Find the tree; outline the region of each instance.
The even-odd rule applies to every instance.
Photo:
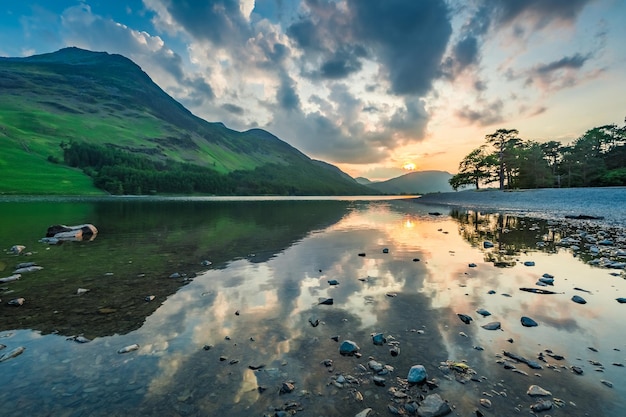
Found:
[[[485,145],[482,145],[469,153],[459,164],[459,172],[448,181],[455,191],[460,187],[466,185],[474,185],[478,190],[480,186],[480,183],[491,178],[491,172],[492,160],[491,155],[487,154],[485,150]]]
[[[521,139],[517,137],[519,132],[515,129],[498,129],[496,132],[486,135],[486,141],[496,148],[496,152],[498,159],[498,170],[499,188],[500,190],[504,189],[505,177],[505,173],[511,180],[512,172],[512,160],[514,157],[513,150],[520,144]],[[509,169],[506,165],[508,161]]]

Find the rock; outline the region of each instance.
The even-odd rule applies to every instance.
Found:
[[[7,302],[8,305],[15,306],[21,306],[24,304],[25,300],[25,298],[19,297],[21,298],[16,298],[11,300]]]
[[[279,394],[285,394],[290,393],[295,389],[295,385],[292,382],[288,381],[287,382],[283,382],[281,387],[279,391]]]
[[[389,253],[389,249],[387,248],[385,248],[381,251],[385,254]]]
[[[374,376],[373,379],[374,384],[378,386],[385,386],[385,378],[383,378],[379,376]]]
[[[535,262],[533,261],[526,261],[522,264],[525,266],[535,266]]]
[[[486,408],[491,408],[492,404],[490,400],[489,399],[481,398],[480,401],[480,405]]]
[[[25,248],[25,246],[23,245],[13,245],[9,250],[10,253],[16,255],[18,255],[22,253]]]
[[[342,355],[347,356],[352,356],[359,352],[360,348],[359,347],[355,342],[348,340],[344,340],[340,345],[339,349],[339,353]]]
[[[537,402],[530,407],[533,412],[539,412],[546,411],[551,409],[553,405],[552,401],[548,400],[545,400]]]
[[[384,369],[384,365],[374,360],[370,360],[368,363],[368,367],[373,371],[377,373],[383,370]]]
[[[575,302],[575,303],[582,304],[586,304],[587,302],[583,297],[576,295],[574,295],[571,300]]]
[[[399,356],[400,352],[400,348],[396,346],[395,346],[391,348],[390,349],[389,351],[391,356],[395,357]]]
[[[470,323],[473,319],[469,316],[465,314],[457,313],[457,315],[461,321],[465,323],[466,324],[470,324]]]
[[[147,302],[153,301],[153,300],[157,297],[153,295],[149,295],[147,296],[143,299]]]
[[[13,273],[14,274],[20,274],[28,272],[34,272],[39,271],[43,269],[43,267],[35,265],[33,266],[32,266],[21,268],[16,269]]]
[[[0,283],[6,283],[19,280],[21,278],[21,274],[14,274],[12,275],[4,278],[0,278]]]
[[[366,253],[358,253],[358,256],[363,257],[367,256],[366,255]]]
[[[626,298],[622,297],[616,299],[618,303],[626,303]]]
[[[534,327],[538,326],[537,322],[530,318],[525,316],[524,316],[522,317],[521,318],[521,324],[525,327]]]
[[[133,344],[124,347],[118,350],[119,355],[120,354],[127,353],[133,351],[138,350],[140,346],[137,344]]]
[[[552,277],[543,277],[543,276],[539,278],[539,282],[543,283],[547,285],[553,285],[554,283],[554,278]]]
[[[539,396],[552,396],[551,392],[544,389],[537,385],[531,385],[528,389],[526,394],[532,397]]]
[[[484,317],[490,316],[491,314],[490,312],[484,309],[480,309],[476,310],[476,312]]]
[[[333,298],[323,298],[319,300],[319,304],[322,305],[333,305],[334,301]]]
[[[439,394],[430,394],[422,401],[417,410],[418,417],[435,417],[447,415],[451,412],[451,409],[447,402],[442,399]]]
[[[486,248],[493,248],[494,246],[494,244],[490,241],[484,241],[483,243],[483,247]]]
[[[328,280],[328,284],[332,286],[340,285],[338,284],[340,283],[336,280],[335,279],[331,280]]]
[[[355,417],[368,417],[371,412],[373,411],[372,408],[367,408],[363,410],[362,411],[355,415]]]
[[[607,380],[601,380],[601,383],[610,388],[614,387],[613,386],[613,383]]]
[[[379,345],[379,346],[383,345],[386,341],[386,340],[384,337],[383,333],[377,333],[373,335],[372,336],[372,340],[374,345]]]
[[[571,368],[574,373],[578,375],[582,375],[583,373],[583,369],[581,367],[573,365]]]
[[[428,377],[425,367],[422,365],[415,365],[410,368],[407,378],[408,383],[413,384],[418,384],[422,383],[426,381]]]
[[[497,322],[491,322],[481,326],[483,328],[487,330],[496,330],[501,329],[501,323],[496,321]]]
[[[478,266],[474,263],[470,263],[469,265],[468,263],[468,267],[473,268],[474,268]]]
[[[316,327],[320,324],[319,319],[311,317],[311,318],[308,319],[308,321],[311,325],[312,327]]]
[[[172,273],[169,277],[169,278],[176,279],[180,278],[183,276],[180,273],[176,272],[174,273]]]
[[[76,293],[77,295],[81,295],[86,293],[90,291],[89,289],[82,288],[78,288]]]

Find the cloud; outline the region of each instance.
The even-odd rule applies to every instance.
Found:
[[[510,81],[518,80],[522,79],[526,87],[534,85],[538,87],[545,92],[559,90],[572,87],[582,82],[598,77],[604,71],[601,69],[593,69],[585,72],[584,68],[585,64],[591,60],[593,53],[583,54],[577,53],[546,63],[539,63],[529,68],[518,71],[509,68],[506,73],[506,77]]]
[[[223,109],[231,113],[233,113],[239,115],[243,115],[245,110],[241,107],[233,104],[227,103],[221,106]]]
[[[475,107],[465,106],[456,111],[456,116],[471,124],[476,124],[480,126],[489,126],[504,121],[503,111],[504,109],[504,104],[502,100],[497,99],[490,103],[483,103],[479,102]]]

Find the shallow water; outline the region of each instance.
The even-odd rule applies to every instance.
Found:
[[[34,261],[45,268],[0,286],[0,343],[7,346],[0,355],[22,345],[25,352],[0,364],[1,401],[6,415],[184,415],[262,416],[293,407],[300,416],[351,416],[370,406],[377,415],[390,415],[388,404],[400,407],[403,400],[388,393],[389,388],[403,388],[409,367],[422,363],[439,388],[412,387],[405,390],[412,398],[438,392],[459,416],[474,415],[474,409],[498,416],[526,414],[535,401],[525,393],[530,384],[541,385],[564,403],[548,412],[552,416],[619,415],[626,404],[626,368],[612,364],[626,364],[624,305],[614,299],[626,296],[626,282],[620,271],[589,265],[590,257],[553,244],[566,232],[544,221],[437,208],[443,215],[430,215],[434,208],[403,200],[387,201],[195,201],[109,200],[0,201],[0,248],[23,243],[32,256],[0,254],[0,277],[8,276],[18,262]],[[37,242],[51,223],[94,223],[101,231],[93,241],[49,246]],[[534,360],[548,348],[565,359],[548,358],[540,371],[515,363],[527,376],[504,368],[500,358],[504,349]],[[475,379],[462,384],[438,366],[446,361],[464,361],[476,372]],[[382,387],[373,384],[368,358],[394,367]],[[360,345],[362,358],[339,356],[339,343],[347,338]],[[399,356],[390,356],[390,345],[374,346],[371,333],[381,332],[401,349]],[[535,283],[544,272],[555,276],[554,287],[535,287]],[[519,291],[520,287],[546,288],[558,293],[546,295]],[[354,376],[359,384],[335,385],[337,375]],[[521,315],[533,318],[540,326],[528,329],[520,324]],[[281,395],[278,391],[284,381],[294,381],[295,391]],[[6,306],[6,300],[20,296],[27,300],[22,307]],[[479,326],[500,320],[503,330],[489,331]],[[93,340],[80,344],[66,338],[81,334]],[[119,348],[137,343],[140,349],[119,355]],[[466,326],[456,313],[469,314],[474,320]],[[480,407],[480,398],[491,399],[491,410]],[[570,301],[576,293],[588,301],[583,305]],[[485,318],[475,312],[480,307],[493,313]],[[569,368],[579,365],[585,373],[576,376]],[[320,299],[332,297],[333,305],[319,305]],[[484,249],[484,240],[496,242],[496,248]],[[85,295],[76,295],[77,288],[91,289]],[[168,278],[177,271],[187,278]],[[154,302],[143,301],[150,294],[156,294]],[[333,359],[330,369],[320,362]],[[497,261],[507,263],[508,267],[495,267]],[[537,241],[548,242],[538,251]],[[600,381],[612,381],[612,389]]]

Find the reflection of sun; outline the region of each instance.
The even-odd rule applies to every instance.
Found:
[[[414,163],[406,163],[403,167],[404,170],[412,171],[415,170],[416,166]]]

